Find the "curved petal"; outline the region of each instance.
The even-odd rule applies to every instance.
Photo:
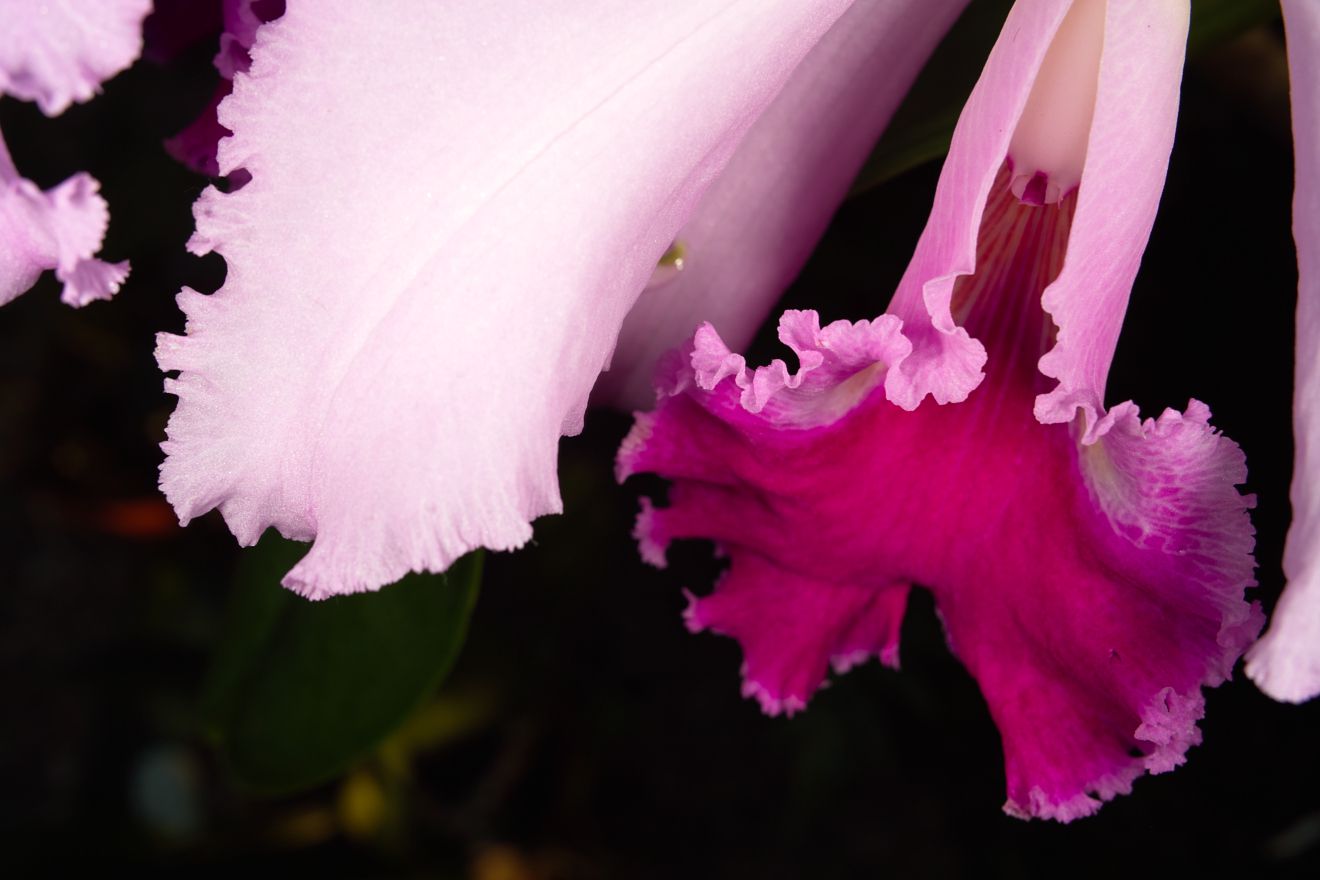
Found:
[[[28,0],[0,0],[0,73],[0,92],[35,102],[48,117],[60,114],[72,103],[90,100],[104,81],[130,65],[140,54],[142,46],[141,23],[151,9],[151,0],[65,0],[37,5]]]
[[[1294,231],[1299,264],[1294,415],[1296,452],[1292,490],[1293,519],[1283,561],[1288,584],[1273,614],[1269,630],[1248,654],[1247,673],[1270,697],[1289,702],[1301,702],[1320,694],[1320,75],[1320,6],[1308,0],[1283,0],[1291,79],[1295,161]]]
[[[935,45],[964,6],[967,0],[858,0],[801,63],[780,95],[761,117],[676,238],[684,245],[684,268],[674,279],[646,290],[625,320],[610,370],[602,375],[595,397],[624,406],[650,407],[654,402],[653,369],[662,352],[681,344],[700,322],[709,322],[734,349],[743,347],[802,268],[874,144]]]
[[[183,521],[218,506],[241,543],[252,543],[268,525],[316,545],[284,582],[309,597],[376,588],[411,570],[441,570],[472,547],[513,548],[530,538],[530,518],[561,509],[555,474],[557,437],[579,430],[588,392],[611,352],[623,317],[706,189],[797,64],[848,7],[848,0],[684,2],[645,7],[595,0],[549,5],[519,0],[480,4],[372,4],[333,0],[290,4],[285,16],[258,30],[249,74],[240,74],[219,118],[235,135],[220,142],[220,172],[250,171],[251,182],[227,196],[211,189],[198,201],[194,249],[221,252],[230,267],[225,286],[211,297],[183,291],[188,336],[161,336],[161,368],[182,371],[167,387],[181,398],[169,428],[161,485]]]

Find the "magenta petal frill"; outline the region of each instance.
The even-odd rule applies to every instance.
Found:
[[[219,16],[221,23],[219,50],[213,61],[220,79],[210,102],[190,124],[165,142],[167,152],[192,170],[211,176],[218,176],[217,154],[219,141],[232,133],[220,124],[218,117],[219,104],[231,93],[235,75],[250,69],[250,52],[258,30],[262,25],[283,15],[285,8],[284,0],[219,0]],[[160,38],[166,43],[173,34],[167,32]],[[184,22],[173,22],[179,30],[183,30]]]
[[[652,471],[673,481],[667,508],[645,504],[636,530],[644,557],[660,565],[672,539],[709,538],[728,556],[729,569],[710,595],[691,600],[687,622],[736,637],[745,651],[744,690],[770,712],[801,709],[827,673],[871,655],[895,665],[899,624],[911,584],[932,590],[953,650],[977,680],[1003,737],[1009,814],[1069,820],[1092,812],[1143,773],[1172,770],[1199,739],[1204,687],[1221,683],[1261,627],[1260,609],[1243,598],[1253,580],[1251,500],[1234,487],[1246,478],[1242,451],[1212,428],[1204,404],[1143,421],[1132,403],[1103,408],[1103,384],[1129,290],[1154,217],[1170,149],[1187,21],[1186,4],[1109,0],[1096,97],[1080,184],[1046,204],[1013,196],[1014,164],[1009,142],[1067,3],[1019,0],[957,127],[928,224],[889,312],[872,322],[820,324],[813,312],[788,312],[779,336],[797,355],[796,371],[780,361],[752,371],[707,327],[667,361],[659,377],[659,407],[641,416],[619,452],[618,475]]]
[[[1293,519],[1282,564],[1289,583],[1273,614],[1269,630],[1248,654],[1247,673],[1263,691],[1281,701],[1300,702],[1320,695],[1320,54],[1320,6],[1312,0],[1284,0],[1283,7],[1290,65],[1295,156],[1294,234],[1298,253],[1299,283],[1297,312],[1294,426],[1296,452],[1292,491]]]
[[[92,98],[103,81],[131,64],[142,50],[141,24],[151,7],[150,0],[66,0],[60,3],[34,3],[29,0],[0,0],[0,93],[35,102],[48,117],[60,114],[71,104]],[[80,172],[45,193],[19,174],[0,136],[0,306],[28,290],[44,270],[53,269],[63,285],[62,301],[77,307],[115,294],[128,273],[127,262],[110,264],[92,258],[101,246],[109,216],[96,179]]]
[[[244,171],[251,181],[228,194],[209,189],[196,204],[195,252],[218,251],[229,266],[225,285],[212,296],[183,291],[187,336],[162,335],[157,355],[179,403],[170,425],[161,485],[184,521],[217,507],[241,542],[250,545],[268,526],[315,545],[284,583],[314,598],[383,586],[411,570],[441,570],[473,547],[514,548],[529,540],[531,518],[561,509],[555,470],[558,437],[579,430],[590,388],[609,359],[623,318],[709,187],[804,59],[852,5],[849,0],[629,3],[588,0],[551,4],[535,2],[370,4],[290,1],[285,15],[257,30],[250,65],[220,108],[219,122],[235,134],[220,143],[219,172]],[[922,4],[892,0],[874,7],[922,13]]]

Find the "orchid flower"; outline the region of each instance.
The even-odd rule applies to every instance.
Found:
[[[36,102],[46,116],[57,116],[74,103],[92,99],[102,82],[130,65],[142,51],[141,24],[151,7],[150,0],[78,0],[42,5],[37,15],[30,0],[0,0],[0,94]],[[100,248],[109,219],[108,207],[98,193],[99,183],[87,173],[78,173],[45,192],[19,173],[0,134],[0,306],[29,290],[44,270],[53,269],[64,286],[61,299],[75,308],[114,295],[128,274],[128,262],[106,263],[93,257]]]
[[[800,710],[827,675],[873,656],[896,667],[900,624],[912,584],[932,590],[951,648],[976,679],[1002,735],[1010,815],[1068,820],[1092,813],[1145,772],[1170,771],[1199,740],[1204,688],[1221,683],[1262,626],[1261,610],[1243,599],[1253,580],[1251,499],[1236,491],[1247,472],[1240,448],[1212,428],[1205,404],[1143,420],[1132,402],[1104,407],[1105,382],[1135,274],[1154,219],[1172,146],[1189,12],[1187,2],[1017,0],[959,120],[924,232],[887,313],[873,320],[821,326],[814,312],[785,312],[778,333],[800,362],[794,373],[781,360],[751,371],[707,325],[661,372],[658,408],[638,417],[618,456],[618,476],[650,471],[673,480],[666,508],[645,503],[635,531],[644,557],[659,566],[672,539],[708,538],[726,553],[730,565],[710,596],[690,599],[687,625],[733,636],[744,650],[743,691],[771,714]]]
[[[1288,584],[1274,612],[1269,630],[1247,655],[1246,672],[1264,692],[1282,701],[1300,702],[1320,695],[1320,356],[1320,263],[1320,108],[1320,62],[1314,54],[1320,45],[1320,5],[1312,0],[1282,0],[1289,51],[1296,164],[1294,230],[1299,262],[1294,413],[1295,459],[1292,492],[1293,517],[1283,562]]]
[[[233,92],[219,105],[218,122],[234,134],[220,142],[217,171],[245,185],[201,195],[192,251],[221,253],[229,267],[224,287],[209,296],[185,289],[178,300],[188,319],[187,336],[161,335],[157,357],[179,402],[169,425],[160,485],[184,522],[217,507],[241,543],[252,544],[268,526],[314,545],[283,583],[310,598],[377,588],[412,570],[440,571],[473,547],[514,548],[529,540],[531,519],[562,508],[556,478],[557,438],[579,431],[591,387],[607,364],[621,370],[630,350],[613,351],[620,327],[639,295],[670,319],[644,342],[667,347],[689,334],[701,312],[720,314],[724,331],[744,339],[799,268],[879,130],[964,0],[836,0],[635,4],[604,1],[366,4],[350,0],[290,1],[283,16],[255,30],[249,71],[235,70]],[[687,256],[679,278],[651,285],[656,266],[677,241]]]

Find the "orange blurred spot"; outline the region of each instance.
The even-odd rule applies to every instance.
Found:
[[[173,508],[162,498],[140,498],[106,501],[97,505],[89,514],[89,525],[96,530],[119,537],[150,540],[172,537],[180,530]]]

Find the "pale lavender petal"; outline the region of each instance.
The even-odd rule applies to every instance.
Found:
[[[220,143],[219,172],[246,169],[251,182],[227,196],[211,189],[198,201],[194,249],[220,251],[229,265],[226,283],[215,295],[181,294],[189,335],[160,339],[161,368],[182,372],[168,387],[181,398],[169,428],[161,485],[184,521],[218,507],[241,543],[252,544],[267,526],[316,544],[285,582],[310,597],[376,588],[411,570],[441,570],[472,547],[513,548],[529,539],[531,518],[561,509],[555,473],[558,436],[579,430],[588,393],[614,345],[622,319],[702,195],[799,62],[849,6],[847,0],[667,3],[653,8],[595,0],[555,4],[516,0],[480,4],[379,5],[332,0],[297,4],[257,32],[251,69],[220,108],[220,122],[236,134]]]
[[[72,103],[89,100],[98,90],[102,82],[132,64],[142,49],[141,22],[151,10],[151,0],[0,0],[0,92],[36,102],[43,112],[50,116],[58,115]]]
[[[1293,516],[1283,563],[1288,584],[1273,614],[1269,630],[1248,654],[1247,673],[1265,693],[1281,701],[1300,702],[1320,695],[1320,53],[1320,6],[1311,0],[1283,0],[1291,79],[1295,159],[1294,231],[1299,265],[1294,412],[1295,462],[1291,496]]]
[[[686,340],[700,322],[710,323],[733,348],[743,347],[807,259],[873,145],[939,38],[966,4],[966,0],[857,0],[793,73],[788,85],[753,127],[717,181],[707,191],[695,213],[675,237],[684,247],[684,267],[673,279],[646,290],[625,320],[610,370],[602,376],[595,397],[624,406],[649,407],[654,400],[652,373],[660,354]]]

